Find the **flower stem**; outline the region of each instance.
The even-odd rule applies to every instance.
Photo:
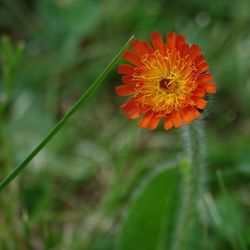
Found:
[[[21,172],[28,164],[44,147],[61,129],[65,124],[70,117],[79,109],[81,105],[85,103],[88,99],[101,84],[103,81],[107,76],[121,57],[123,53],[126,49],[133,38],[133,35],[110,62],[103,71],[97,78],[83,94],[73,106],[61,119],[36,148],[28,155],[26,159],[17,166],[10,175],[5,178],[0,184],[0,191],[1,191],[17,176],[21,173]]]
[[[183,178],[182,197],[179,214],[177,220],[177,225],[174,237],[174,240],[172,250],[185,250],[189,248],[191,233],[195,220],[195,216],[198,216],[198,206],[201,199],[201,196],[204,191],[205,181],[205,174],[204,161],[205,147],[203,130],[202,121],[198,120],[187,126],[183,128],[183,132],[182,137],[183,137],[186,154],[187,155],[186,160],[182,162],[181,166],[181,170]]]

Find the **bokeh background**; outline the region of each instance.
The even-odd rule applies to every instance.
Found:
[[[246,250],[250,248],[250,37],[250,0],[219,0],[215,1],[185,0],[125,0],[21,0],[0,0],[1,65],[0,88],[0,179],[4,178],[17,164],[21,162],[88,87],[132,34],[139,38],[148,39],[151,31],[160,31],[163,35],[170,30],[187,35],[188,41],[200,44],[211,66],[210,71],[214,73],[219,91],[210,102],[205,119],[207,138],[203,139],[207,146],[207,191],[206,196],[207,206],[204,210],[203,227],[207,239],[201,248],[199,230],[193,234],[190,249]],[[182,146],[178,129],[167,132],[160,128],[153,132],[139,128],[120,113],[119,106],[125,99],[116,97],[113,87],[120,82],[120,77],[114,69],[85,107],[78,111],[62,130],[39,154],[13,183],[0,194],[0,249],[7,250],[45,249],[96,250],[168,250],[173,240],[172,234],[176,225],[175,216],[179,198],[180,179],[173,172],[182,154]]]

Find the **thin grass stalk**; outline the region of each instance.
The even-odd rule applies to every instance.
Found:
[[[119,60],[130,43],[133,38],[133,35],[121,49],[105,68],[103,71],[97,78],[83,94],[67,113],[63,116],[55,126],[41,142],[13,171],[10,175],[5,178],[0,184],[0,191],[2,191],[14,178],[18,176],[21,172],[30,162],[45,146],[62,128],[68,120],[89,98],[101,84]]]

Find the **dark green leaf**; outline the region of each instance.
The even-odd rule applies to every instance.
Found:
[[[176,205],[176,202],[179,195],[178,192],[178,174],[177,168],[173,168],[169,169],[165,169],[155,175],[150,179],[147,182],[141,190],[129,211],[128,216],[124,222],[118,241],[118,250],[161,250],[166,249],[166,244],[170,244],[169,241],[170,231],[168,230],[173,218],[173,210]]]

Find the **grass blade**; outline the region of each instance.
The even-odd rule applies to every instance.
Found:
[[[0,184],[0,191],[2,191],[14,178],[18,176],[21,172],[28,164],[44,147],[60,130],[71,116],[79,109],[81,105],[85,103],[88,99],[101,84],[106,77],[110,72],[121,57],[123,53],[129,45],[132,39],[133,39],[133,35],[110,62],[103,71],[97,78],[84,93],[73,106],[61,119],[55,126],[42,141],[26,158],[26,159],[17,166],[10,175],[5,178]]]

